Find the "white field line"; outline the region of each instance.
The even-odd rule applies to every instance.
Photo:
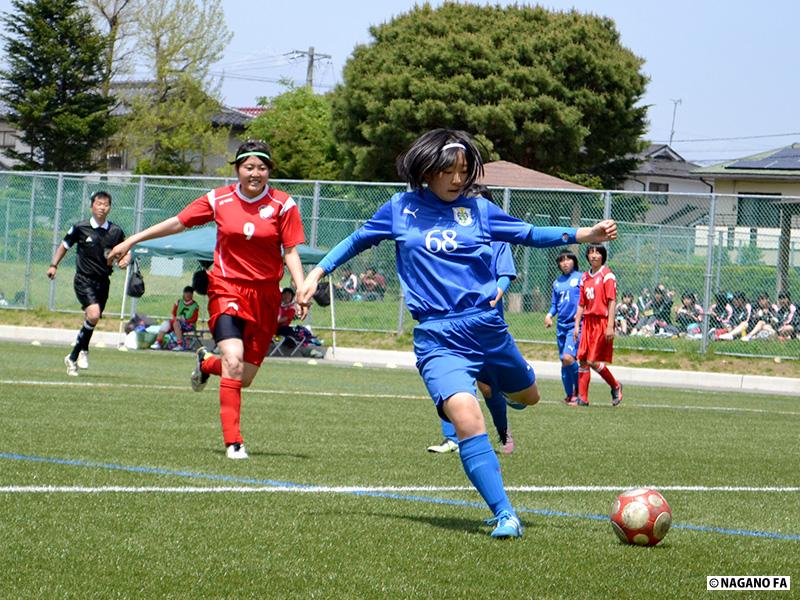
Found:
[[[136,389],[175,391],[184,392],[188,390],[188,386],[174,386],[143,384],[130,384],[102,382],[57,381],[11,380],[0,380],[0,384],[15,385],[102,388],[119,389],[123,388]],[[294,396],[307,396],[351,398],[369,398],[415,400],[429,400],[428,396],[392,394],[337,392],[265,389],[245,389],[244,393],[248,394]],[[794,416],[800,416],[800,411],[789,411],[739,407],[678,405],[639,403],[631,404],[623,404],[625,408],[638,409],[655,409],[741,413]],[[558,405],[564,403],[560,401],[551,401],[543,400],[542,404]]]
[[[201,494],[206,493],[293,493],[316,494],[386,494],[418,492],[474,492],[474,488],[470,486],[439,487],[433,486],[382,486],[372,487],[350,486],[180,486],[173,487],[155,486],[97,486],[93,487],[75,486],[0,486],[0,494],[27,493],[72,493],[76,494],[119,493]],[[506,491],[515,492],[616,492],[639,487],[651,487],[663,491],[705,492],[800,493],[800,487],[779,487],[775,486],[759,487],[724,486],[508,486]]]

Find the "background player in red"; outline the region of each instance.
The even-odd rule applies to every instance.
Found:
[[[305,281],[297,246],[305,241],[299,209],[290,195],[268,185],[270,172],[274,166],[269,147],[265,142],[249,140],[240,146],[233,161],[238,179],[237,183],[214,189],[191,203],[177,215],[132,236],[114,248],[108,262],[124,255],[134,245],[142,241],[181,232],[187,228],[213,222],[218,226],[213,269],[209,272],[208,305],[210,327],[222,357],[211,354],[201,347],[197,355],[197,365],[191,377],[192,389],[201,392],[211,374],[220,376],[220,414],[227,457],[233,459],[248,459],[240,428],[241,389],[251,384],[267,352],[276,328],[281,300],[280,284],[284,261],[297,288]],[[300,317],[304,319],[308,307],[300,305]]]
[[[587,247],[586,256],[591,268],[582,275],[580,299],[575,318],[575,340],[578,340],[578,332],[582,331],[577,357],[579,361],[577,406],[589,406],[590,366],[611,386],[612,405],[616,406],[622,401],[622,386],[614,377],[606,365],[612,362],[615,331],[614,317],[616,308],[616,277],[606,264],[607,256],[607,249],[599,244],[592,244]]]

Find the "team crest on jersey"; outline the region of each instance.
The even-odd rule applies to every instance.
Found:
[[[264,220],[268,219],[273,216],[274,210],[272,206],[265,205],[258,208],[260,218],[264,219]]]
[[[459,225],[464,226],[470,226],[473,222],[473,218],[471,208],[461,207],[454,207],[453,210],[454,218]]]

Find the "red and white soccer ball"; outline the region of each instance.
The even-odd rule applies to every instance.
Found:
[[[653,489],[639,488],[626,491],[619,495],[613,504],[610,516],[613,530],[623,543],[645,546],[653,546],[659,543],[666,535],[672,523],[672,512],[667,502],[659,492]]]

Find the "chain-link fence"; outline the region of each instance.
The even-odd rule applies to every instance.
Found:
[[[537,225],[589,225],[608,215],[619,222],[620,238],[609,245],[609,264],[618,279],[618,299],[626,331],[617,338],[617,347],[671,351],[675,350],[800,358],[800,342],[795,333],[800,324],[794,301],[800,294],[800,198],[780,196],[648,193],[644,192],[540,190],[493,188],[494,200],[509,213]],[[51,282],[44,276],[54,251],[71,224],[90,217],[89,196],[98,189],[108,190],[114,198],[110,216],[128,235],[173,215],[208,190],[232,181],[220,178],[172,178],[0,172],[0,306],[11,310],[44,307],[54,311],[79,311],[72,288],[75,252],[69,252],[61,264],[57,279]],[[358,256],[334,273],[337,329],[394,333],[409,331],[414,326],[401,301],[392,244],[382,244]],[[290,193],[299,205],[309,246],[328,249],[359,227],[393,194],[406,188],[403,184],[296,181],[272,181],[273,185]],[[507,319],[516,340],[554,345],[554,333],[544,327],[552,282],[559,273],[554,259],[559,250],[516,247],[513,252],[518,273],[505,298]],[[147,285],[146,296],[127,304],[125,312],[164,317],[200,265],[193,259],[146,257],[142,263]],[[106,315],[119,317],[124,276],[114,275]],[[331,328],[331,314],[317,306],[313,312],[314,328]],[[386,280],[384,285],[365,285],[363,275],[369,268]],[[582,268],[588,267],[582,252],[578,251]]]

